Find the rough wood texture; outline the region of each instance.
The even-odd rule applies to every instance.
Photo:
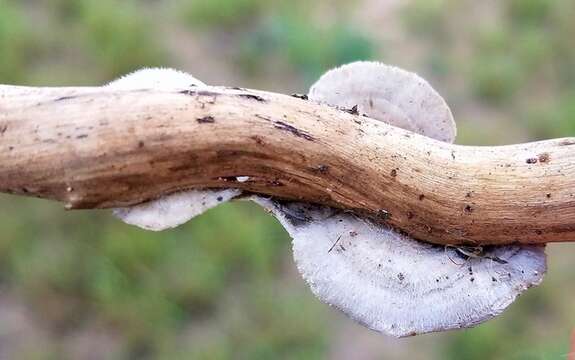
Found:
[[[443,244],[469,243],[476,244],[536,243],[575,240],[575,137],[508,146],[478,147],[452,145],[432,140],[368,118],[289,96],[258,91],[217,87],[180,89],[169,91],[140,90],[132,91],[97,88],[39,88],[0,86],[0,191],[61,201],[69,208],[107,208],[134,204],[182,189],[197,188],[238,188],[256,193],[323,204],[368,214],[418,239]],[[236,182],[235,176],[249,176],[249,182]]]

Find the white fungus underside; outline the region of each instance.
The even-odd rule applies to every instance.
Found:
[[[158,199],[130,207],[113,209],[113,213],[124,222],[147,230],[158,231],[176,227],[190,220],[196,216],[201,214],[207,210],[230,200],[239,195],[241,191],[237,189],[227,189],[223,190],[190,190],[176,193],[162,197]]]
[[[299,203],[283,203],[253,195],[252,200],[269,210],[282,224],[293,239],[294,258],[299,271],[319,299],[339,309],[355,320],[374,330],[398,337],[473,326],[499,314],[524,290],[539,283],[545,272],[544,247],[528,246],[504,246],[495,248],[490,255],[508,261],[505,265],[486,258],[465,260],[452,248],[446,248],[415,241],[387,228],[331,208]],[[379,63],[357,62],[329,71],[310,89],[309,99],[345,108],[358,107],[358,111],[376,119],[443,141],[453,142],[456,130],[452,115],[446,103],[428,83],[415,74]],[[113,210],[114,214],[127,223],[151,230],[162,230],[180,225],[208,209],[240,195],[240,189],[183,191],[132,207]],[[185,73],[169,69],[145,69],[112,82],[108,85],[126,89],[204,86],[202,82]],[[239,182],[248,181],[249,176],[237,176]]]
[[[383,226],[377,225],[334,209],[302,203],[282,203],[258,197],[253,200],[273,213],[293,239],[293,251],[298,269],[319,299],[339,309],[355,320],[374,330],[398,337],[473,326],[500,314],[523,291],[532,286],[539,284],[546,270],[544,247],[534,246],[510,246],[496,247],[490,255],[508,262],[504,265],[487,258],[463,259],[455,249],[415,241]]]

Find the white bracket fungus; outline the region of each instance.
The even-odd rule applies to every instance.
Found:
[[[292,237],[294,256],[299,271],[319,299],[339,309],[355,320],[374,330],[397,337],[474,326],[499,314],[525,290],[540,283],[546,270],[545,246],[447,247],[419,242],[388,228],[344,211],[321,206],[253,196],[249,198],[264,207],[276,217]],[[309,99],[354,111],[441,141],[453,142],[456,130],[450,109],[438,93],[424,80],[415,74],[397,68],[374,62],[357,62],[329,71],[310,89]],[[151,230],[161,230],[179,225],[210,208],[240,195],[241,191],[236,189],[214,190],[205,189],[179,192],[141,205],[115,210],[114,214],[126,222]],[[124,89],[206,86],[190,75],[169,69],[144,69],[107,85]],[[237,182],[249,181],[249,177],[238,173]]]
[[[186,222],[208,210],[241,194],[241,191],[237,189],[226,189],[224,190],[192,190],[174,193],[160,198],[156,200],[129,207],[113,209],[113,213],[123,221],[129,224],[137,226],[147,230],[159,231],[176,227]]]
[[[542,246],[507,246],[493,247],[480,257],[470,258],[460,253],[457,249],[415,241],[392,230],[352,215],[345,214],[340,210],[303,203],[284,203],[259,197],[254,200],[273,213],[292,237],[294,258],[299,271],[320,300],[339,309],[355,320],[373,330],[399,337],[473,326],[500,314],[524,290],[540,282],[545,271],[545,256]]]

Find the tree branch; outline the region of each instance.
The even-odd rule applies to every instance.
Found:
[[[0,191],[61,201],[69,208],[105,208],[131,205],[182,189],[199,188],[235,188],[276,197],[324,204],[361,213],[382,221],[418,239],[443,244],[469,243],[478,244],[537,243],[575,240],[575,137],[500,147],[473,147],[447,144],[390,126],[369,118],[289,96],[259,91],[223,87],[176,89],[172,91],[142,90],[131,91],[102,88],[41,88],[0,86]],[[247,182],[236,182],[236,176],[250,176]]]

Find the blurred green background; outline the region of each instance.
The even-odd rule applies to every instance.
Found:
[[[105,211],[65,212],[59,204],[1,195],[0,206],[0,359],[423,359],[566,359],[568,337],[575,320],[575,252],[572,245],[549,246],[549,272],[543,285],[526,293],[500,317],[474,329],[396,340],[368,331],[315,299],[297,273],[291,257],[289,238],[275,220],[251,204],[225,204],[177,229],[160,233],[147,232],[122,224]],[[491,145],[575,135],[575,3],[571,0],[462,0],[359,0],[355,1],[253,0],[0,0],[0,83],[36,85],[97,85],[144,66],[171,66],[188,72],[208,83],[258,88],[287,93],[304,93],[321,73],[336,65],[360,59],[380,60],[417,72],[430,81],[451,106],[459,126],[458,143]]]

